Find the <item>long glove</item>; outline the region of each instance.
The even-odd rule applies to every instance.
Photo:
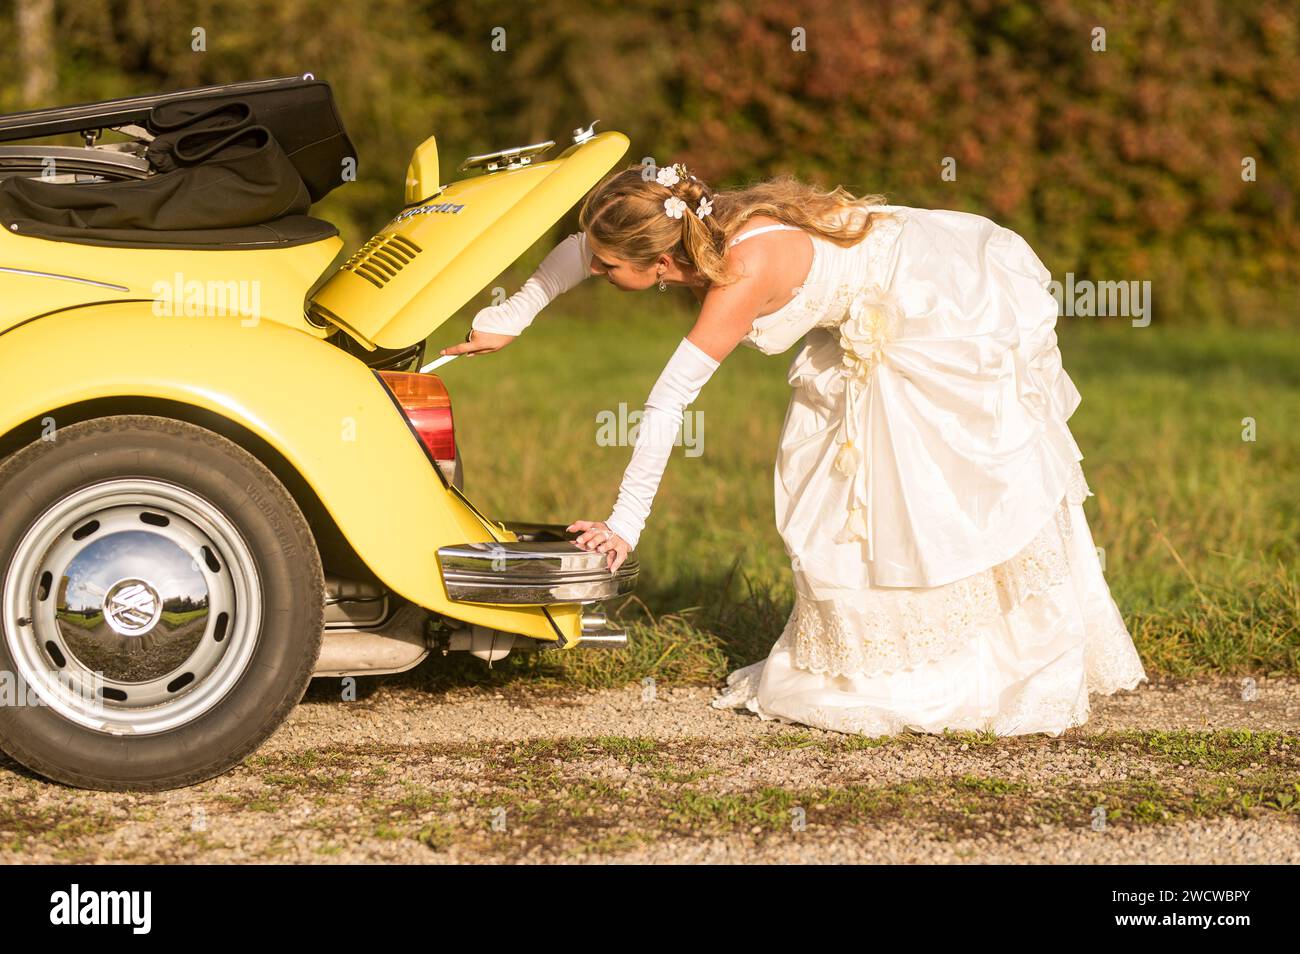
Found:
[[[613,511],[604,524],[634,548],[647,518],[664,469],[681,428],[684,409],[691,403],[719,365],[717,361],[684,337],[650,392],[640,423],[634,452],[624,475]]]
[[[472,329],[513,336],[519,335],[545,306],[557,296],[571,289],[590,275],[589,266],[591,255],[585,232],[578,232],[571,235],[555,247],[543,260],[534,273],[515,294],[499,305],[486,307],[477,313],[471,324]]]

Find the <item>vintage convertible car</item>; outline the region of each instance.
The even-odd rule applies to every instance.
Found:
[[[625,135],[579,128],[561,155],[542,160],[552,141],[469,158],[465,178],[441,185],[434,138],[414,150],[400,213],[329,275],[343,243],[334,227],[307,214],[310,204],[355,176],[356,157],[325,83],[307,75],[0,116],[0,749],[35,772],[75,786],[132,791],[180,787],[224,772],[259,746],[299,702],[311,677],[402,672],[436,651],[465,650],[492,661],[511,651],[625,646],[626,634],[608,623],[601,603],[632,589],[638,570],[635,553],[612,575],[603,555],[581,549],[561,526],[500,522],[481,512],[464,493],[449,396],[439,377],[420,371],[425,339],[552,226],[627,150]],[[79,133],[83,145],[31,145],[31,141]]]

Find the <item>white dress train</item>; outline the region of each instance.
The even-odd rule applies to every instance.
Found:
[[[1001,735],[1061,732],[1088,720],[1090,693],[1132,689],[1147,676],[1109,591],[1081,504],[1089,492],[1066,421],[1081,399],[1061,365],[1055,334],[1056,301],[1045,288],[1051,275],[1020,236],[980,215],[888,205],[872,207],[873,229],[847,249],[815,234],[809,277],[790,304],[758,319],[744,343],[772,355],[804,339],[789,368],[792,397],[781,434],[774,476],[777,524],[792,562],[796,598],[788,623],[766,659],[731,673],[717,708],[743,707],[765,718],[872,736],[904,731],[985,730]]]

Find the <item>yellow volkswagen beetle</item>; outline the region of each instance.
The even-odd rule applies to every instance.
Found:
[[[420,372],[424,339],[533,243],[623,156],[629,141],[621,133],[579,129],[562,153],[546,160],[552,141],[467,159],[456,182],[441,184],[434,138],[415,149],[406,179],[405,208],[330,275],[342,243],[334,227],[306,213],[311,203],[355,175],[356,157],[326,84],[307,75],[0,116],[0,748],[30,769],[74,786],[149,791],[191,784],[225,771],[260,745],[286,717],[313,677],[402,672],[435,651],[465,650],[491,660],[510,651],[624,646],[627,635],[607,623],[599,604],[634,587],[635,553],[612,575],[602,554],[579,548],[561,526],[501,523],[480,511],[463,492],[450,398],[438,376]],[[30,143],[70,133],[83,144],[54,146]]]

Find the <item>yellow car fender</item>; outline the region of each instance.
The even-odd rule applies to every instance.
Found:
[[[306,292],[336,256],[344,243],[336,236],[297,246],[220,250],[89,245],[35,238],[0,229],[0,280],[5,294],[0,299],[0,331],[55,311],[109,301],[156,300],[160,311],[181,316],[221,310],[228,314],[254,314],[323,338],[329,331],[306,322],[301,305]]]
[[[57,436],[58,409],[89,400],[120,397],[162,399],[212,411],[248,429],[277,450],[314,491],[355,552],[390,590],[422,607],[464,621],[545,640],[556,640],[558,630],[571,647],[581,639],[581,606],[504,607],[449,601],[435,554],[440,545],[515,539],[513,534],[480,518],[468,504],[445,486],[384,387],[360,360],[285,323],[228,316],[159,317],[151,302],[114,302],[75,308],[43,316],[0,333],[1,435],[29,421],[52,415]]]

